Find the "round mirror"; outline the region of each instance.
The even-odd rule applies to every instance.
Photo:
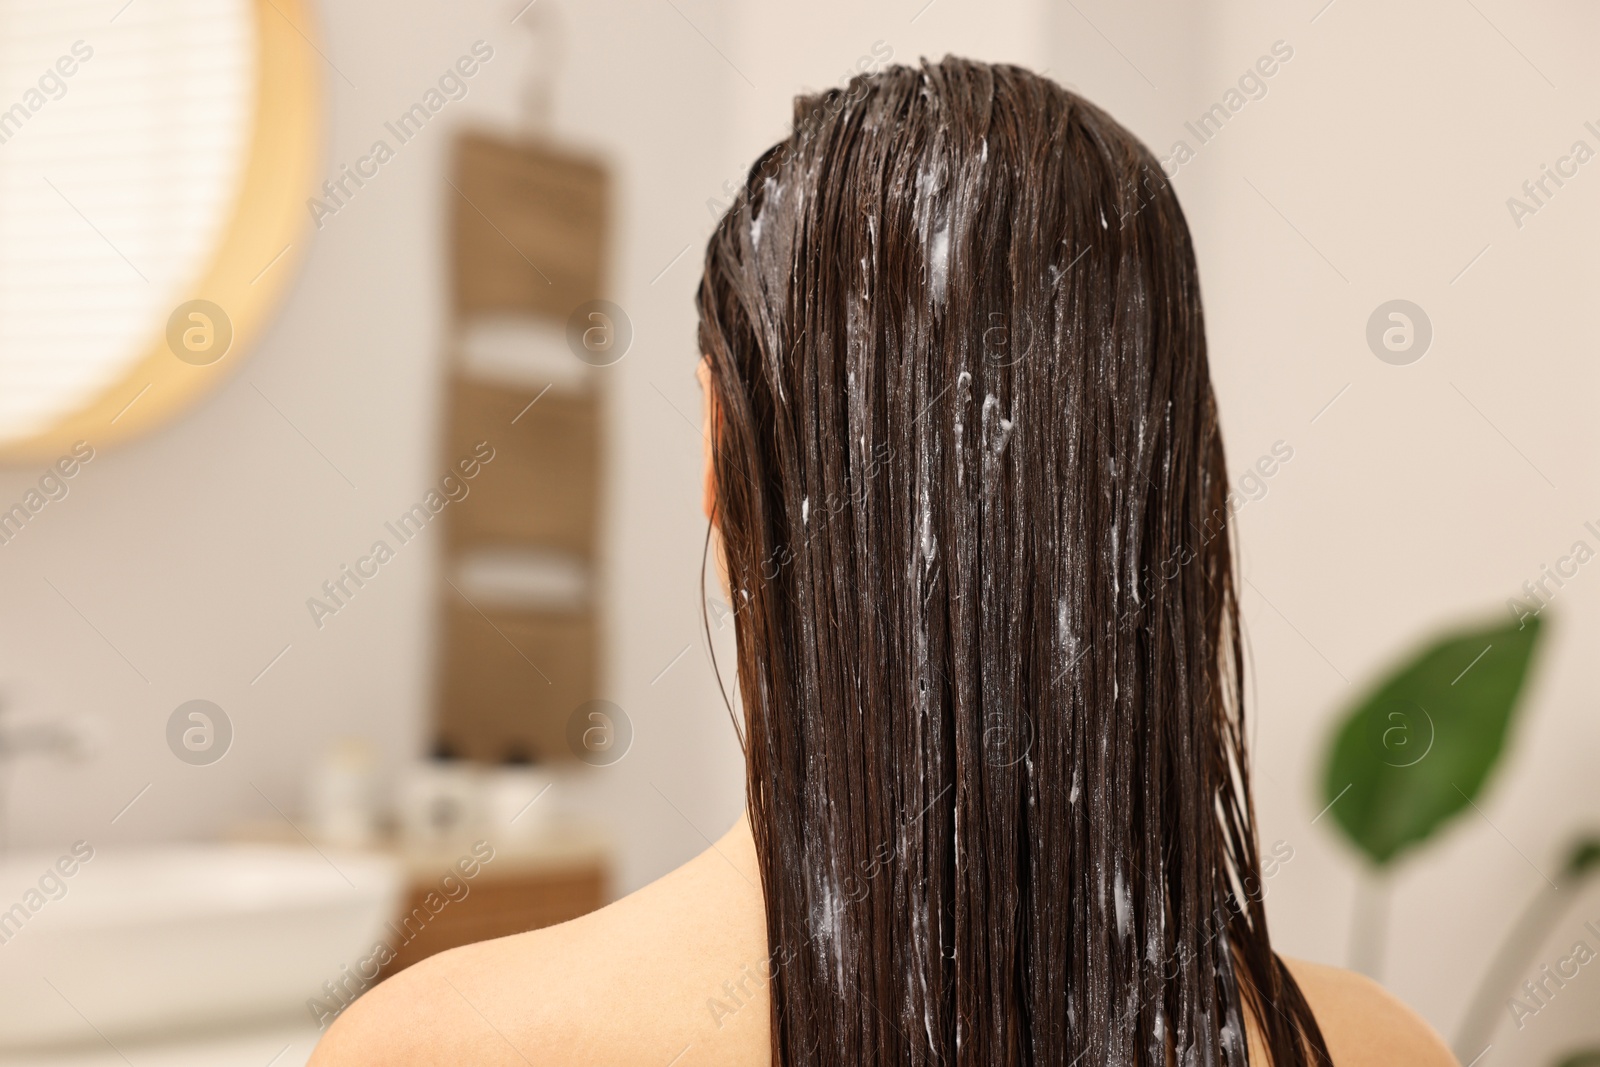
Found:
[[[307,219],[303,203],[314,160],[318,67],[307,6],[292,0],[0,0],[0,458],[50,457],[80,439],[98,447],[160,424],[198,397],[238,363],[291,274]]]

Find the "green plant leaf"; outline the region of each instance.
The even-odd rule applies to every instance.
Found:
[[[1579,839],[1570,846],[1567,858],[1562,869],[1562,884],[1566,885],[1569,879],[1586,878],[1600,862],[1600,836],[1589,835]]]
[[[1424,841],[1475,798],[1501,754],[1542,627],[1537,616],[1523,621],[1454,632],[1439,638],[1393,670],[1348,711],[1334,739],[1324,778],[1324,803],[1349,840],[1377,866],[1386,866],[1404,851]]]

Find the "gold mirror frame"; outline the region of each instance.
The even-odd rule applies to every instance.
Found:
[[[227,352],[213,364],[197,365],[180,360],[168,346],[166,320],[152,324],[144,355],[112,385],[43,431],[0,447],[0,462],[51,460],[82,440],[97,448],[124,441],[167,423],[214,388],[242,362],[244,353],[263,329],[294,273],[308,220],[303,202],[314,179],[321,96],[317,54],[302,30],[308,19],[308,0],[254,0],[257,71],[253,123],[242,180],[220,241],[187,298],[211,301],[223,309],[231,322],[232,340]]]

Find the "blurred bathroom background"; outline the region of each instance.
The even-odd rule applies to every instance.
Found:
[[[1553,884],[1572,836],[1600,822],[1600,659],[1600,569],[1559,563],[1599,520],[1594,322],[1600,187],[1600,91],[1591,58],[1600,12],[1571,0],[1381,5],[1362,0],[870,1],[591,0],[0,0],[0,834],[0,1064],[302,1064],[327,1019],[367,983],[433,950],[577,916],[646,884],[707,847],[742,810],[742,757],[712,662],[733,663],[728,607],[703,583],[702,445],[693,299],[705,238],[753,158],[789,129],[791,97],[885,65],[954,53],[1041,70],[1109,110],[1164,158],[1195,234],[1230,466],[1249,491],[1238,512],[1256,796],[1274,937],[1282,952],[1344,966],[1381,922],[1380,979],[1449,1038],[1462,1032],[1478,981],[1529,901]],[[1325,816],[1324,755],[1342,709],[1422,636],[1462,621],[1509,621],[1553,566],[1538,603],[1548,632],[1505,753],[1471,808],[1375,888],[1362,859]],[[1600,970],[1575,964],[1521,1015],[1495,999],[1480,1064],[1543,1064],[1600,1039]],[[1600,891],[1580,891],[1528,946],[1527,979],[1600,940]],[[1406,356],[1373,340],[1372,321],[1404,323]]]

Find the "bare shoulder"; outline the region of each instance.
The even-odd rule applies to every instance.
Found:
[[[456,949],[427,959],[369,990],[334,1023],[313,1054],[309,1067],[406,1066],[438,1063],[519,1064],[550,1061],[582,1067],[670,1063],[677,1067],[740,1067],[770,1063],[768,972],[764,914],[753,845],[744,822],[687,865],[603,910],[570,923]],[[1285,960],[1317,1017],[1337,1067],[1453,1067],[1455,1061],[1442,1041],[1416,1014],[1373,981],[1350,972],[1297,960]]]
[[[1284,961],[1309,1003],[1326,1040],[1335,1067],[1456,1067],[1457,1061],[1437,1033],[1424,1020],[1375,981],[1354,972],[1285,957]]]
[[[770,1057],[764,913],[753,847],[742,822],[713,848],[649,886],[593,914],[565,924],[472,945],[435,955],[372,988],[341,1015],[316,1048],[309,1067],[454,1063],[513,1064],[552,1062],[593,1067],[673,1062],[676,1067],[724,1067],[765,1062]]]

